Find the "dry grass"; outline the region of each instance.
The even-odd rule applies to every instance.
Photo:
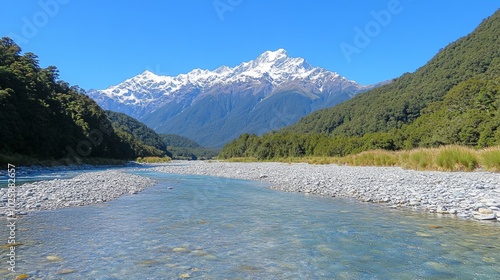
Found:
[[[444,146],[439,148],[422,148],[405,151],[392,151],[380,150],[366,151],[358,154],[350,155],[343,157],[311,157],[274,159],[273,161],[288,162],[286,163],[306,162],[312,164],[333,164],[357,166],[398,166],[407,169],[422,170],[445,171],[472,171],[480,169],[495,172],[500,172],[500,147],[493,147],[479,150],[467,147],[459,146]],[[226,161],[235,162],[254,162],[259,160],[253,158],[237,158]]]
[[[486,170],[490,171],[499,172],[500,170],[500,147],[495,147],[497,148],[490,148],[484,149],[478,152],[480,156],[480,159],[479,164]]]
[[[479,167],[479,155],[477,151],[469,148],[457,146],[447,146],[449,147],[444,147],[439,150],[434,160],[436,165],[442,170],[453,171],[473,171]]]

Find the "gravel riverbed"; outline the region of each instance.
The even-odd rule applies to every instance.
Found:
[[[294,164],[278,163],[239,163],[195,161],[191,162],[173,162],[153,169],[161,172],[181,174],[206,175],[229,178],[258,180],[268,182],[272,189],[288,192],[297,192],[335,197],[351,197],[365,202],[382,203],[390,207],[406,207],[440,214],[453,215],[466,219],[471,218],[479,220],[500,221],[500,174],[485,172],[437,172],[406,170],[395,167],[358,167],[331,165],[314,165],[298,163]]]
[[[115,199],[125,194],[135,194],[157,183],[154,180],[144,177],[113,170],[93,172],[84,173],[70,179],[57,179],[24,184],[16,187],[17,195],[15,210],[17,214],[24,214],[35,211],[87,205],[101,203]],[[8,189],[4,188],[0,190],[0,215],[8,215],[9,210]]]
[[[283,163],[232,163],[224,162],[188,161],[174,162],[154,167],[155,171],[177,174],[207,175],[228,178],[258,180],[268,182],[272,189],[288,192],[297,192],[335,197],[351,197],[365,202],[382,203],[393,208],[404,207],[441,214],[454,215],[463,218],[471,218],[479,220],[500,221],[500,174],[485,172],[437,172],[405,170],[400,168],[372,167],[356,167],[332,165],[313,165],[302,163],[289,164]],[[125,194],[135,194],[157,183],[152,179],[115,170],[83,173],[71,179],[58,179],[43,181],[16,186],[17,193],[16,208],[17,215],[35,211],[101,203],[115,199]],[[7,215],[9,211],[8,188],[0,189],[0,215]]]

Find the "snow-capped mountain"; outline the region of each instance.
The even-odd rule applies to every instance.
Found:
[[[146,71],[119,84],[104,90],[91,90],[87,93],[104,109],[126,113],[142,121],[160,133],[175,133],[191,138],[206,146],[220,146],[244,132],[261,134],[291,124],[312,111],[333,106],[365,90],[372,88],[371,86],[362,86],[335,73],[318,67],[313,67],[302,58],[293,58],[288,56],[285,50],[280,49],[276,51],[266,51],[254,60],[242,63],[234,67],[222,66],[212,71],[199,69],[195,69],[186,74],[175,76],[162,76]]]

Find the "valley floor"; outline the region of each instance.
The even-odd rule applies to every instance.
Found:
[[[254,162],[250,163],[206,161],[174,161],[152,168],[156,171],[174,174],[204,175],[229,178],[255,180],[267,182],[272,189],[288,192],[296,192],[334,197],[354,198],[365,202],[380,203],[392,208],[406,208],[462,218],[493,221],[500,221],[500,173],[480,172],[446,172],[406,170],[396,167],[358,167],[334,165],[315,165],[304,163],[292,163]],[[96,172],[87,172],[71,179],[41,181],[19,186],[16,211],[23,213],[47,209],[52,209],[101,203],[117,198],[126,193],[136,193],[157,183],[151,179],[114,170]],[[7,189],[0,189],[0,210],[3,215],[7,208]]]
[[[195,161],[185,162],[174,162],[155,168],[156,171],[177,174],[205,175],[229,178],[258,180],[268,182],[272,189],[288,192],[298,192],[335,197],[352,197],[364,202],[382,203],[394,208],[403,207],[416,209],[444,215],[454,215],[466,219],[471,218],[479,220],[500,220],[500,174],[487,172],[439,172],[406,170],[396,167],[357,167],[333,165],[314,165],[303,163],[296,163],[292,164],[282,163],[258,162],[248,163]]]

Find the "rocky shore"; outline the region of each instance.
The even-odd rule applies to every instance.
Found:
[[[147,178],[114,170],[106,170],[108,171],[91,172],[81,174],[71,179],[57,179],[25,184],[16,187],[17,192],[16,209],[17,214],[24,214],[35,211],[77,206],[81,206],[100,203],[115,199],[125,194],[135,194],[157,183],[154,180]],[[0,215],[7,215],[9,206],[8,203],[8,188],[0,189]]]
[[[400,168],[368,167],[357,167],[330,165],[293,164],[279,163],[239,163],[217,162],[174,162],[155,168],[156,171],[179,174],[207,175],[230,178],[258,180],[269,182],[272,189],[288,192],[297,192],[315,194],[334,197],[351,197],[365,202],[382,203],[390,207],[406,207],[440,214],[453,215],[463,218],[471,218],[479,220],[500,221],[500,174],[484,172],[437,172],[405,170]]]

